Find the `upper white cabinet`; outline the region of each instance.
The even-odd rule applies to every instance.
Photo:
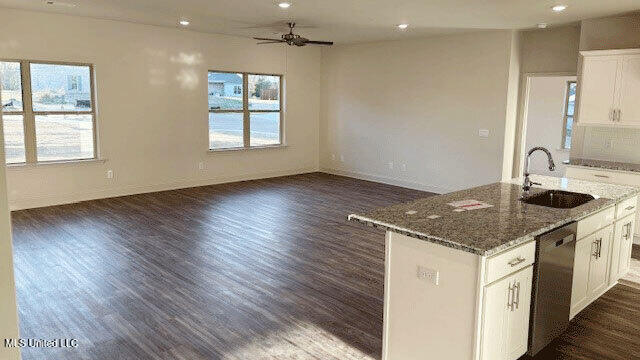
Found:
[[[637,100],[640,96],[640,49],[630,49],[626,50],[609,50],[587,51],[581,52],[582,60],[579,82],[577,120],[580,125],[601,125],[640,126],[640,104]]]

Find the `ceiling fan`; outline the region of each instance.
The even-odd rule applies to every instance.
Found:
[[[291,46],[304,46],[308,44],[319,45],[333,45],[333,42],[325,41],[313,41],[293,33],[296,24],[292,22],[288,22],[287,25],[289,26],[290,32],[281,36],[281,39],[277,39],[263,38],[254,37],[255,40],[260,40],[259,44],[285,43]]]

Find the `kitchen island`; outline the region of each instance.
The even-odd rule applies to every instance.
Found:
[[[616,283],[624,267],[628,234],[632,232],[632,224],[624,221],[635,215],[638,188],[532,175],[530,179],[543,185],[531,190],[532,196],[547,189],[558,189],[594,195],[595,199],[574,208],[562,209],[523,203],[520,199],[522,191],[518,181],[491,184],[378,209],[362,214],[351,214],[348,219],[386,230],[384,322],[383,333],[383,359],[505,359],[516,360],[527,351],[533,270],[536,259],[536,236],[577,221],[577,242],[571,302],[572,317]],[[599,251],[592,257],[593,243]]]

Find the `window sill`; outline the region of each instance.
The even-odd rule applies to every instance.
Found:
[[[286,148],[289,146],[285,144],[276,144],[278,145],[257,146],[245,148],[245,147],[232,148],[210,149],[207,151],[210,153],[215,153],[236,152],[251,151],[256,150],[277,149],[281,149]]]
[[[8,164],[6,165],[7,169],[17,169],[34,168],[44,166],[54,166],[56,165],[61,166],[83,164],[103,164],[107,162],[107,159],[84,159],[80,160],[70,160],[48,161],[32,163],[24,163]]]

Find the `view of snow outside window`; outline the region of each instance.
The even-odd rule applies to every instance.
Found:
[[[243,112],[245,105],[243,101],[243,73],[232,73],[210,72],[208,77],[209,101],[209,141],[211,149],[235,148],[244,146],[243,133]],[[276,76],[248,74],[247,78],[248,82],[248,100],[249,122],[249,146],[260,146],[280,144],[280,77]]]
[[[93,119],[91,93],[91,76],[89,66],[33,63],[29,64],[32,95],[32,109],[23,109],[20,62],[0,62],[0,76],[2,76],[2,99],[4,123],[6,156],[8,163],[25,162],[24,127],[23,123],[25,112],[34,113],[35,123],[36,155],[38,161],[48,161],[82,159],[94,158]],[[82,114],[57,114],[60,112],[79,112]]]
[[[13,163],[22,163],[26,161],[23,116],[21,74],[20,63],[16,62],[0,62],[0,74],[1,80],[0,84],[2,104],[6,162],[10,164]]]

